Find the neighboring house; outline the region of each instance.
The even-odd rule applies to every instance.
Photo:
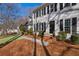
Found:
[[[46,29],[45,35],[46,34],[56,33],[55,34],[55,35],[59,35],[57,34],[61,31],[67,32],[71,34],[79,34],[79,3],[45,3],[47,4],[42,4],[42,5],[33,10],[32,21],[33,19],[33,31],[36,32],[34,31],[38,32]]]
[[[19,33],[19,29],[17,28],[15,29],[7,29],[7,34]]]
[[[13,33],[18,34],[19,32],[19,28],[17,27],[18,28],[8,29],[7,30],[1,29],[0,31],[0,35],[7,34],[15,34]]]

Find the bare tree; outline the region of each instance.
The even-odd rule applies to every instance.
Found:
[[[0,20],[3,20],[2,25],[3,23],[3,29],[6,34],[8,28],[9,29],[13,29],[15,26],[15,21],[14,21],[18,16],[17,12],[18,14],[18,8],[16,4],[8,3],[3,3],[1,4],[0,5]]]

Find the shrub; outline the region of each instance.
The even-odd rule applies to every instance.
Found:
[[[26,30],[25,29],[24,25],[21,24],[19,28],[21,32],[22,36]]]
[[[59,35],[57,37],[58,40],[64,40],[62,41],[66,40],[67,33],[65,32],[59,32]]]
[[[39,36],[43,35],[42,34],[42,31],[39,31],[38,37]]]
[[[33,29],[31,27],[27,32],[27,34],[33,34]]]
[[[39,36],[43,37],[44,36],[44,32],[46,31],[39,31]]]
[[[79,44],[79,35],[72,35],[71,38],[71,42],[74,44]]]

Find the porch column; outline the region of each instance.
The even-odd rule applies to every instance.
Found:
[[[63,19],[63,30],[65,33],[65,19]]]
[[[35,18],[34,12],[32,15],[33,25],[32,24],[33,31],[34,33],[34,16]]]
[[[72,35],[72,18],[70,18],[70,32]]]

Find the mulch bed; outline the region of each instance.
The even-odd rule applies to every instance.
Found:
[[[21,40],[16,40],[12,42],[4,47],[0,49],[0,56],[28,56],[32,55],[33,48],[31,47],[33,47],[33,43],[31,41],[27,40],[23,40],[25,39]],[[30,43],[30,44],[29,45],[29,43]]]
[[[70,43],[69,43],[62,41],[57,41],[55,37],[45,36],[43,39],[43,40],[48,42],[50,44],[48,46],[41,46],[40,44],[36,43],[36,56],[45,56],[48,54],[46,54],[47,52],[47,50],[50,55],[51,56],[76,56],[74,55],[79,56],[79,45],[73,45]],[[32,56],[33,54],[34,48],[33,48],[35,43],[33,43],[33,42],[29,40],[24,39],[22,40],[16,40],[7,45],[2,48],[0,48],[0,56]],[[25,36],[33,37],[33,35],[27,35]],[[37,38],[41,38],[39,37],[37,36]],[[45,47],[45,49],[43,48]]]
[[[48,49],[49,54],[53,56],[53,55],[56,56],[67,55],[65,56],[72,55],[78,55],[79,57],[79,45],[72,45],[71,43],[62,41],[58,41],[55,37],[48,36],[44,36],[43,41],[47,41],[49,44],[50,45],[46,46],[47,51]],[[45,49],[41,46],[37,45],[38,53],[37,55],[45,55],[45,50],[44,53],[42,49]],[[41,38],[39,37],[37,36],[37,38]]]

